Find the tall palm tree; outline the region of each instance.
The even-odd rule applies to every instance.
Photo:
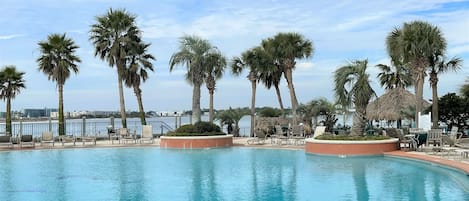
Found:
[[[438,79],[438,75],[441,74],[445,73],[449,71],[456,71],[462,68],[462,59],[455,57],[449,60],[450,61],[445,61],[445,60],[444,56],[440,55],[434,55],[430,60],[430,68],[429,79],[430,85],[432,89],[432,128],[439,128],[438,121],[439,121],[438,108],[438,100],[437,85],[439,80]]]
[[[150,71],[154,71],[153,64],[150,62],[155,59],[153,55],[149,54],[147,49],[151,44],[140,43],[137,47],[131,50],[131,56],[129,57],[127,62],[129,67],[127,70],[124,78],[126,86],[132,87],[136,96],[139,108],[140,117],[142,125],[146,125],[146,121],[144,109],[142,99],[142,91],[140,87],[141,83],[146,81],[148,78],[148,74],[147,70]]]
[[[111,7],[105,15],[97,16],[96,19],[96,23],[91,26],[89,41],[90,39],[95,47],[95,56],[99,56],[103,60],[107,62],[110,67],[116,66],[119,92],[120,105],[120,109],[122,125],[125,129],[127,127],[126,120],[125,102],[124,98],[123,85],[124,77],[126,70],[126,58],[129,57],[130,52],[137,46],[140,41],[141,33],[135,22],[135,16],[122,9],[123,10],[113,10]]]
[[[59,105],[58,110],[59,116],[58,118],[59,122],[58,131],[59,135],[65,135],[63,99],[63,86],[65,82],[70,76],[71,72],[77,74],[79,70],[77,63],[81,62],[80,58],[75,54],[76,50],[80,47],[74,44],[74,42],[71,38],[67,38],[65,34],[52,34],[44,41],[40,41],[38,44],[40,48],[41,54],[37,60],[39,67],[38,69],[44,73],[49,79],[57,83],[57,85],[59,96]]]
[[[351,130],[351,135],[362,135],[365,126],[367,121],[366,118],[366,108],[370,100],[375,94],[374,90],[370,87],[369,75],[366,71],[368,64],[368,60],[355,60],[346,65],[341,67],[335,71],[334,79],[335,83],[335,95],[337,100],[340,105],[355,106],[355,113],[353,119],[353,124]]]
[[[393,61],[410,66],[415,84],[416,100],[416,111],[415,118],[416,126],[419,127],[418,115],[422,110],[423,87],[426,69],[430,64],[430,58],[434,55],[444,55],[444,51],[446,50],[446,41],[442,33],[438,27],[422,21],[415,21],[408,23],[404,23],[402,28],[395,28],[387,37],[386,41],[388,53]]]
[[[378,67],[381,71],[377,76],[377,77],[380,81],[380,85],[386,89],[387,90],[397,88],[406,88],[412,86],[412,78],[411,73],[410,73],[408,68],[407,68],[403,65],[394,65],[390,66],[383,64],[379,64],[375,66]]]
[[[296,114],[298,105],[298,101],[296,95],[293,83],[293,78],[292,74],[296,64],[296,59],[303,59],[311,57],[314,51],[312,42],[304,38],[301,34],[295,33],[279,33],[272,38],[269,38],[262,41],[262,46],[274,57],[275,63],[282,67],[284,76],[287,81],[288,86],[290,94],[292,109],[293,123],[296,123]]]
[[[226,58],[218,51],[213,51],[213,52],[209,54],[205,73],[205,80],[206,86],[209,92],[210,99],[209,108],[209,122],[213,123],[214,116],[213,99],[214,94],[216,87],[216,80],[220,80],[227,65],[227,63]]]
[[[16,70],[16,67],[12,65],[8,65],[3,67],[0,71],[0,98],[6,101],[6,126],[5,130],[7,134],[12,135],[11,116],[11,99],[14,99],[21,91],[21,90],[25,88],[25,81],[23,78],[24,72],[20,72]]]
[[[170,59],[170,71],[172,71],[176,65],[186,65],[187,71],[185,77],[188,82],[193,86],[192,107],[192,123],[195,123],[201,121],[201,115],[200,102],[201,92],[200,90],[201,86],[204,82],[208,65],[210,61],[210,57],[212,53],[217,51],[216,47],[212,46],[209,41],[201,38],[197,36],[189,36],[187,35],[180,38],[179,45],[179,51],[173,54]]]
[[[267,68],[271,62],[269,55],[262,47],[254,47],[254,48],[247,50],[241,54],[241,57],[235,57],[232,59],[231,70],[234,75],[240,75],[244,69],[249,69],[249,73],[247,77],[251,84],[252,93],[251,98],[251,109],[250,113],[251,117],[251,123],[250,136],[254,136],[255,116],[256,89],[256,84],[259,80],[259,75],[261,72],[265,72],[265,68]]]
[[[265,72],[260,73],[259,78],[261,82],[265,85],[267,89],[271,89],[272,86],[274,86],[276,91],[277,98],[279,103],[279,106],[283,114],[285,114],[284,109],[283,103],[281,95],[279,86],[282,78],[283,70],[280,65],[275,65],[272,61],[272,64],[267,67]],[[274,58],[269,58],[272,59]]]

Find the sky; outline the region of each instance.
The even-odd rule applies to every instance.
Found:
[[[372,85],[378,96],[385,92],[375,77],[379,72],[375,64],[390,64],[384,39],[393,29],[401,27],[404,22],[423,20],[440,27],[448,43],[447,57],[461,57],[465,61],[461,70],[441,75],[438,90],[440,96],[450,92],[458,92],[459,88],[469,77],[469,0],[413,0],[397,1],[393,0],[371,1],[367,0],[341,1],[317,0],[313,1],[249,0],[224,1],[212,0],[161,0],[155,1],[129,0],[3,0],[0,13],[0,66],[15,65],[18,70],[25,72],[26,87],[12,102],[13,111],[28,108],[57,108],[58,98],[56,83],[49,81],[43,73],[39,72],[36,60],[40,55],[37,43],[53,33],[65,33],[80,47],[76,53],[82,60],[79,73],[70,77],[64,85],[64,101],[65,111],[77,111],[90,110],[119,111],[119,101],[116,70],[94,55],[94,48],[88,39],[90,26],[95,23],[95,16],[106,14],[109,8],[126,10],[136,16],[137,25],[142,31],[143,40],[151,45],[148,51],[156,57],[155,68],[147,82],[142,85],[144,106],[146,111],[172,111],[191,110],[192,88],[184,79],[185,66],[179,66],[169,73],[169,60],[172,54],[178,51],[179,37],[186,35],[196,35],[208,40],[230,59],[248,49],[260,44],[262,40],[281,32],[297,32],[313,42],[314,52],[311,58],[299,60],[293,74],[293,81],[299,103],[306,103],[317,98],[324,98],[334,102],[333,72],[350,61],[368,59]],[[225,109],[229,107],[249,107],[251,99],[251,84],[246,78],[247,72],[236,78],[228,70],[217,84],[214,100],[214,109]],[[256,106],[279,107],[274,90],[268,90],[262,85],[258,85]],[[126,110],[138,111],[137,102],[132,90],[125,89]],[[282,98],[286,107],[290,107],[290,97],[286,82],[283,78],[281,85]],[[206,87],[202,85],[201,108],[209,108],[209,97]],[[431,99],[428,76],[425,81],[424,98]],[[4,111],[4,107],[0,106],[0,111]]]

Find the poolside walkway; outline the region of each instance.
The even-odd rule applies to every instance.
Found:
[[[440,165],[444,165],[462,170],[469,176],[469,159],[456,154],[447,154],[441,153],[437,154],[433,152],[403,151],[384,152],[384,155],[396,157],[401,157],[425,161]],[[51,144],[45,144],[40,147],[40,143],[36,143],[34,148],[28,147],[20,148],[16,144],[13,149],[6,147],[0,147],[0,151],[22,150],[41,149],[59,149],[82,148],[91,148],[100,147],[104,148],[121,147],[159,147],[160,143],[160,139],[156,139],[153,144],[128,143],[124,144],[119,144],[117,140],[113,143],[109,140],[98,140],[95,145],[92,143],[88,142],[83,146],[83,142],[76,142],[75,146],[71,143],[67,143],[63,147],[61,143],[57,142],[53,148]],[[248,144],[249,137],[235,137],[233,140],[233,146],[240,147],[250,147],[274,149],[283,149],[300,150],[304,149],[304,144],[297,145],[285,144],[280,145],[272,142],[269,138],[262,143]]]

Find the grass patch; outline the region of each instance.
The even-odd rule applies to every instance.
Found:
[[[338,140],[359,141],[363,141],[378,140],[382,140],[391,139],[391,137],[387,136],[377,135],[379,136],[360,136],[342,135],[323,135],[319,136],[315,139],[322,140]]]

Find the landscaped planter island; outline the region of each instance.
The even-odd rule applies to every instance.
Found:
[[[380,155],[386,152],[394,151],[399,149],[399,140],[395,138],[383,140],[352,141],[342,140],[319,140],[310,138],[305,140],[305,151],[306,153],[326,155]]]
[[[233,135],[217,135],[213,136],[161,136],[160,147],[163,148],[172,148],[189,149],[208,148],[227,147],[231,147],[233,144]]]

